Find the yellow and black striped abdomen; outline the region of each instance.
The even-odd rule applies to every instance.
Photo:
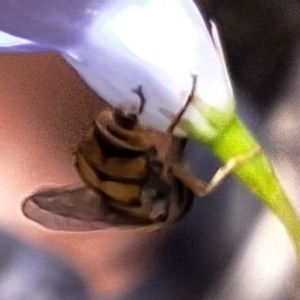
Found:
[[[117,213],[132,217],[134,221],[139,220],[150,224],[158,222],[163,222],[170,218],[174,219],[180,216],[186,209],[191,200],[190,192],[169,173],[164,163],[159,160],[157,155],[155,146],[147,136],[149,132],[138,125],[133,128],[124,128],[113,122],[109,122],[109,118],[106,114],[101,121],[100,126],[96,123],[87,135],[80,145],[75,155],[76,159],[76,166],[80,175],[87,185],[99,192],[108,206]],[[108,122],[105,122],[105,118],[108,118]]]
[[[113,145],[95,126],[89,134],[81,144],[76,154],[76,166],[83,180],[90,186],[109,197],[115,200],[125,204],[137,203],[140,196],[140,186],[147,176],[147,159],[143,152],[134,152],[130,150],[121,149],[115,145]]]

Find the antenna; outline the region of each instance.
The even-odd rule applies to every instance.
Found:
[[[142,87],[140,84],[136,89],[132,89],[133,92],[139,97],[140,101],[140,105],[138,111],[138,115],[140,115],[143,111],[145,106],[146,100],[145,96],[143,92]]]

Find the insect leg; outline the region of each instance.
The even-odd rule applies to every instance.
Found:
[[[186,166],[180,166],[180,165],[172,167],[172,171],[175,177],[177,178],[193,192],[197,197],[202,197],[210,193],[217,188],[220,184],[237,166],[241,165],[246,162],[260,154],[262,150],[259,146],[257,148],[250,152],[246,154],[240,155],[232,158],[223,166],[219,168],[213,176],[211,180],[207,183],[201,180],[195,176],[190,168]]]
[[[175,116],[171,122],[170,126],[168,127],[167,131],[172,134],[173,131],[179,122],[182,116],[193,99],[197,83],[197,75],[192,75],[192,89],[189,95],[187,100],[182,108],[179,113]]]

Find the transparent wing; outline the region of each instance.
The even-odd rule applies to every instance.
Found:
[[[122,212],[113,209],[107,205],[107,199],[105,199],[99,194],[90,188],[71,185],[60,188],[52,188],[44,189],[33,194],[24,200],[22,206],[22,210],[25,216],[32,220],[49,229],[65,231],[91,231],[114,227],[118,227],[130,229],[143,227],[147,225],[144,222]]]

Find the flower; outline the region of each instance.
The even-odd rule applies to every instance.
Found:
[[[216,135],[216,130],[213,115],[225,123],[233,116],[234,104],[232,92],[218,41],[214,43],[203,17],[193,1],[179,0],[158,0],[134,1],[119,1],[117,6],[113,2],[94,8],[89,11],[92,17],[91,22],[76,46],[64,53],[65,57],[97,93],[114,106],[124,105],[126,103],[137,103],[137,97],[132,93],[132,89],[140,85],[147,100],[144,112],[141,116],[141,120],[147,125],[160,130],[166,130],[172,120],[181,110],[188,98],[193,88],[193,75],[197,76],[197,82],[191,107],[188,111],[188,116],[200,123],[204,138]]]
[[[175,129],[174,134],[187,135],[184,124],[196,123],[204,140],[214,138],[221,132],[234,113],[234,99],[216,29],[212,24],[212,32],[203,17],[200,8],[191,0],[121,0],[117,1],[98,1],[90,2],[84,7],[80,7],[83,26],[75,37],[70,24],[60,30],[73,36],[72,42],[62,44],[52,37],[42,39],[38,35],[32,42],[38,41],[41,47],[47,46],[60,52],[63,56],[101,97],[113,106],[122,106],[131,104],[138,105],[138,97],[131,90],[141,85],[147,101],[144,111],[140,117],[145,124],[154,128],[164,131],[169,127],[173,118],[181,112],[193,88],[193,76],[197,77],[195,90],[190,104],[180,126]],[[25,44],[23,39],[23,48],[32,48],[32,44]],[[4,38],[0,36],[0,47]],[[73,27],[79,23],[77,19]]]
[[[0,0],[0,50],[25,51],[51,50],[59,52],[100,96],[113,106],[132,105],[139,105],[137,95],[132,91],[141,85],[146,101],[145,108],[139,119],[145,124],[159,130],[173,129],[174,134],[188,136],[206,144],[225,163],[234,161],[236,157],[247,157],[259,147],[255,139],[239,119],[235,112],[235,102],[216,28],[212,23],[206,24],[201,11],[192,0],[100,0],[82,1],[60,0],[44,1],[41,6],[42,0]],[[297,214],[281,187],[277,179],[270,162],[264,152],[237,167],[235,173],[284,223],[294,243],[300,262],[300,224]]]

